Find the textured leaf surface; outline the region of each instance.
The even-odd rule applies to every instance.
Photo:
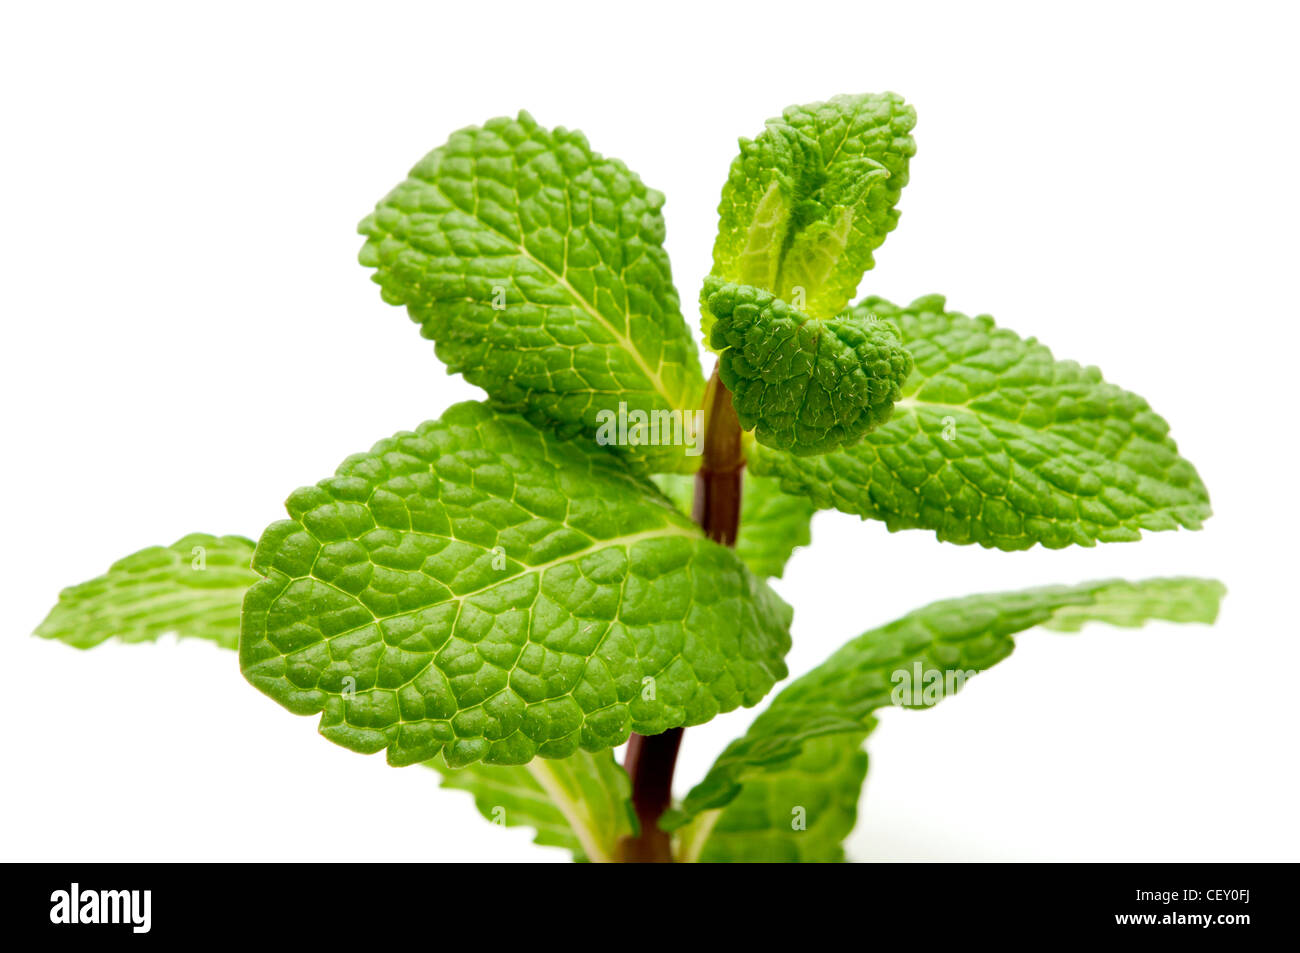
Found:
[[[537,758],[524,765],[491,765],[479,763],[456,769],[448,768],[441,757],[426,763],[442,774],[441,786],[470,792],[480,813],[488,820],[506,826],[526,826],[536,830],[535,843],[545,846],[557,846],[570,850],[578,861],[612,862],[620,839],[636,832],[637,824],[632,805],[630,780],[609,749],[595,753],[581,751],[564,759]]]
[[[797,679],[778,694],[745,735],[728,746],[703,781],[690,792],[681,809],[664,822],[676,824],[704,810],[724,806],[733,800],[750,777],[795,758],[810,739],[839,734],[858,736],[872,728],[872,712],[893,703],[892,694],[906,676],[917,694],[899,698],[908,708],[931,704],[943,697],[949,672],[980,672],[1010,655],[1016,634],[1037,625],[1073,631],[1089,620],[1134,627],[1150,619],[1207,623],[1214,622],[1224,587],[1216,581],[1191,578],[1170,578],[1131,582],[1112,580],[973,596],[936,602],[848,642],[818,667]],[[932,672],[944,674],[933,697],[922,697],[922,685]]]
[[[125,642],[151,641],[166,634],[207,639],[232,649],[238,642],[240,609],[245,591],[258,577],[251,567],[254,544],[244,537],[191,534],[168,546],[149,547],[115,562],[104,575],[63,590],[55,607],[37,629],[36,634],[82,648],[89,648],[115,637]]]
[[[862,744],[865,734],[839,734],[811,738],[793,759],[749,777],[741,791],[725,808],[703,812],[681,831],[682,859],[714,863],[839,863],[845,859],[842,843],[853,830],[868,763]]]
[[[599,414],[625,401],[631,411],[698,409],[703,386],[696,347],[683,320],[663,243],[662,194],[648,188],[620,162],[594,154],[581,132],[540,127],[526,112],[514,119],[500,118],[455,133],[445,145],[428,154],[358,227],[367,239],[360,255],[389,303],[405,306],[449,367],[485,390],[497,405],[558,426],[563,433],[597,430]],[[657,469],[693,469],[680,447],[640,447],[625,452],[654,457]]]
[[[912,369],[912,360],[900,342],[897,329],[867,313],[850,311],[827,319],[810,318],[768,292],[751,286],[731,284],[709,277],[704,285],[704,308],[715,317],[710,330],[710,344],[719,354],[719,375],[731,393],[739,421],[762,444],[801,455],[820,454],[855,442],[887,419]]]
[[[821,318],[837,315],[851,300],[864,273],[873,266],[873,252],[896,225],[899,216],[895,206],[908,179],[908,163],[916,148],[910,132],[915,123],[915,111],[894,93],[840,96],[825,102],[787,108],[779,119],[772,119],[754,140],[740,140],[740,154],[733,162],[719,208],[719,233],[715,243],[713,274],[732,282],[763,288]]]
[[[564,441],[518,417],[471,402],[346,460],[333,478],[295,492],[286,503],[292,519],[271,525],[260,540],[253,565],[265,577],[247,593],[240,648],[242,670],[253,684],[297,714],[321,713],[320,731],[353,751],[386,751],[394,765],[425,761],[442,752],[453,768],[477,761],[521,765],[536,755],[555,758],[621,744],[633,730],[647,735],[706,721],[720,712],[757,703],[785,671],[790,609],[730,551],[709,541],[646,481],[629,473],[617,458],[586,441]]]
[[[811,541],[810,522],[816,508],[808,498],[784,493],[776,480],[754,476],[746,470],[743,480],[740,526],[734,550],[751,571],[761,577],[782,577],[786,564],[796,548],[808,545]],[[694,477],[674,474],[657,475],[654,480],[684,515],[691,515],[694,495]]]
[[[808,494],[818,505],[885,521],[890,530],[921,528],[935,530],[941,540],[1011,550],[1139,539],[1142,530],[1197,529],[1210,514],[1209,496],[1194,467],[1179,455],[1166,422],[1140,397],[1104,381],[1098,369],[1054,358],[1046,346],[997,327],[989,316],[974,318],[945,310],[943,297],[929,296],[902,309],[878,298],[867,298],[854,312],[875,314],[897,325],[916,366],[890,419],[853,446],[820,457],[804,458],[758,446],[750,461],[757,473],[779,478],[787,492]]]

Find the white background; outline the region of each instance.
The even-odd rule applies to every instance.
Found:
[[[900,301],[940,290],[958,311],[984,312],[1148,397],[1211,488],[1216,515],[1203,531],[1063,552],[993,553],[824,513],[777,588],[796,608],[793,672],[805,671],[845,638],[940,596],[1114,576],[1212,574],[1231,588],[1218,626],[1026,634],[1014,656],[932,712],[887,711],[869,745],[873,765],[850,853],[854,859],[1300,859],[1297,811],[1296,435],[1298,151],[1294,13],[1279,5],[908,5],[778,4],[430,5],[8,5],[0,23],[0,233],[3,393],[4,776],[0,789],[0,856],[9,859],[560,859],[478,819],[464,793],[439,791],[431,774],[343,751],[244,683],[232,655],[205,644],[107,645],[87,654],[28,636],[64,585],[98,574],[120,555],[197,530],[257,536],[293,488],[328,475],[343,457],[477,392],[444,372],[403,312],[385,305],[356,259],[355,224],[416,160],[457,128],[526,106],[543,124],[575,126],[667,195],[668,244],[683,300],[692,301],[708,266],[719,189],[737,142],[786,105],[848,92],[899,90],[919,109],[918,148],[900,222],[861,288]],[[683,792],[753,713],[739,712],[688,732],[678,781]]]

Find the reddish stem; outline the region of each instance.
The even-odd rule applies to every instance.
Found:
[[[704,413],[705,429],[702,438],[701,466],[696,475],[692,516],[710,539],[729,547],[734,546],[739,526],[744,459],[741,429],[732,404],[731,394],[721,382],[716,367],[706,389]],[[631,735],[624,764],[632,780],[632,800],[641,828],[639,836],[624,838],[620,846],[620,860],[627,862],[672,862],[671,837],[657,826],[659,819],[671,803],[672,779],[684,729],[675,728],[653,736]]]

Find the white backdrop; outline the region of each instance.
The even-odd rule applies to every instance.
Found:
[[[1216,512],[1204,531],[1062,552],[998,554],[825,513],[777,588],[796,608],[793,672],[806,670],[847,637],[941,596],[1114,576],[1213,574],[1231,589],[1218,626],[1027,634],[1013,657],[931,712],[887,711],[869,745],[872,762],[853,859],[1298,859],[1295,539],[1297,254],[1296,15],[1282,5],[1044,5],[802,4],[775,5],[460,5],[10,5],[0,17],[3,374],[5,535],[0,555],[8,613],[0,649],[7,751],[0,795],[0,855],[7,859],[561,859],[478,819],[464,793],[439,791],[429,771],[393,768],[334,746],[242,681],[233,656],[206,644],[108,645],[87,654],[28,636],[65,585],[99,574],[116,557],[196,530],[257,536],[292,489],[328,475],[345,456],[478,392],[444,372],[403,312],[385,305],[359,264],[355,224],[417,159],[457,128],[526,106],[543,124],[575,126],[667,195],[668,246],[684,301],[693,300],[709,262],[719,190],[737,143],[787,104],[893,88],[918,107],[918,150],[900,221],[861,289],[901,301],[939,290],[957,310],[987,313],[1149,398],[1210,487]],[[683,792],[753,713],[740,711],[688,732],[678,781]]]

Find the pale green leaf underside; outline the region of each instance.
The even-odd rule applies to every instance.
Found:
[[[734,550],[754,574],[760,577],[781,577],[786,564],[796,548],[808,545],[811,541],[810,521],[817,507],[807,498],[783,493],[776,480],[755,476],[747,471],[743,477],[740,526]],[[694,477],[665,473],[653,479],[684,515],[691,515],[694,495]]]
[[[912,360],[900,342],[896,328],[868,314],[850,311],[825,319],[809,317],[763,289],[728,283],[712,277],[706,279],[702,299],[706,310],[715,318],[710,330],[710,345],[719,353],[718,375],[731,393],[740,424],[766,446],[802,455],[819,454],[853,444],[887,419],[912,368]]]
[[[442,774],[441,786],[470,792],[479,811],[488,821],[506,826],[523,826],[535,829],[534,843],[568,849],[578,861],[613,862],[620,840],[637,832],[636,817],[632,807],[630,781],[624,769],[616,762],[610,749],[594,753],[580,751],[564,759],[537,758],[524,765],[491,765],[479,763],[456,769],[448,768],[441,757],[425,763]]]
[[[709,720],[720,712],[757,703],[784,673],[790,609],[730,551],[709,541],[648,482],[630,473],[618,458],[585,440],[564,440],[517,417],[470,402],[452,407],[443,417],[347,459],[335,477],[294,493],[286,503],[292,519],[269,526],[258,545],[253,567],[266,577],[249,591],[244,607],[240,665],[250,682],[297,714],[321,714],[321,734],[361,753],[385,750],[391,764],[414,764],[442,753],[453,768],[478,761],[521,765],[536,755],[553,758],[619,745],[634,731],[648,735]]]
[[[890,530],[933,529],[941,540],[1008,550],[1026,549],[1038,543],[1050,548],[1139,539],[1142,530],[1197,529],[1211,513],[1208,494],[1193,466],[1179,455],[1166,422],[1140,397],[1104,381],[1098,369],[1056,359],[1044,345],[995,326],[990,316],[974,318],[945,310],[943,297],[929,296],[902,308],[872,297],[854,307],[897,325],[915,366],[889,421],[867,434],[858,444],[818,457],[802,457],[756,445],[750,461],[756,473],[778,478],[787,492],[808,494],[818,505],[885,521]]]
[[[910,132],[915,123],[915,111],[895,94],[838,96],[826,102],[790,107],[753,140],[740,140],[740,155],[733,161],[719,207],[719,233],[715,243],[713,274],[733,282],[762,288],[820,318],[836,315],[850,302],[864,273],[873,266],[872,254],[898,222],[897,203],[908,178],[908,163],[916,148]]]
[[[697,410],[704,387],[696,347],[683,319],[663,242],[662,195],[646,186],[620,162],[592,152],[581,132],[541,128],[526,112],[459,131],[423,159],[358,227],[367,240],[359,256],[363,265],[374,267],[386,302],[405,306],[448,367],[487,391],[493,402],[569,433],[596,431],[601,410],[616,410],[622,400],[633,410]],[[680,446],[624,448],[625,452],[665,470],[691,470],[696,462]]]
[[[868,766],[867,754],[861,748],[866,733],[825,735],[808,740],[794,758],[748,777],[738,796],[723,808],[704,811],[678,832],[679,860],[715,863],[838,863],[846,859],[842,844],[856,824],[858,806]]]
[[[1112,580],[973,596],[936,602],[850,640],[818,667],[790,683],[755,720],[746,734],[732,743],[666,823],[678,825],[705,810],[724,806],[735,798],[749,778],[795,758],[809,739],[838,734],[859,735],[872,727],[872,712],[894,703],[891,694],[900,684],[899,673],[924,673],[979,672],[1010,655],[1016,634],[1036,626],[1073,631],[1089,620],[1134,627],[1148,620],[1212,623],[1225,588],[1217,581],[1192,578],[1170,578],[1131,582]],[[929,704],[941,698],[947,681],[938,682],[938,695],[921,699],[922,684],[913,679],[918,696],[902,701]]]
[[[240,609],[246,589],[260,577],[251,569],[254,544],[243,536],[215,536],[198,533],[183,537],[169,546],[152,546],[115,562],[104,575],[63,590],[55,607],[36,630],[36,635],[59,640],[78,648],[91,648],[113,637],[125,642],[152,641],[166,634],[207,639],[231,649],[238,644]]]

